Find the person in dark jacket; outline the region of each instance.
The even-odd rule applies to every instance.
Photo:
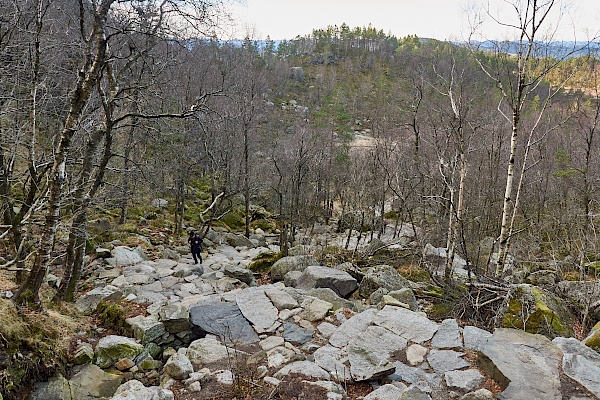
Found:
[[[190,231],[190,235],[188,239],[189,245],[190,243],[192,256],[194,260],[194,264],[198,264],[198,260],[201,265],[203,261],[201,256],[202,246],[203,240],[198,233],[194,231]]]

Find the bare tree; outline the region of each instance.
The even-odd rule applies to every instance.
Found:
[[[499,237],[499,253],[497,258],[495,275],[499,276],[504,272],[506,257],[512,238],[515,233],[514,229],[529,156],[532,145],[543,136],[545,132],[539,133],[539,122],[548,108],[553,97],[564,84],[549,88],[541,100],[541,104],[527,132],[523,126],[523,113],[527,104],[532,101],[544,79],[567,55],[563,54],[555,55],[550,53],[552,37],[552,32],[546,35],[543,29],[551,26],[551,15],[559,11],[559,0],[528,0],[524,1],[508,0],[503,5],[515,13],[513,22],[504,20],[493,12],[488,4],[487,13],[497,24],[510,30],[515,36],[503,42],[495,42],[492,57],[480,49],[478,41],[470,40],[481,68],[496,84],[502,96],[498,109],[511,127],[510,142]],[[470,39],[474,38],[475,28]],[[520,172],[516,169],[520,163]]]

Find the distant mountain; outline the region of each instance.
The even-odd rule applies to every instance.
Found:
[[[590,55],[591,54],[597,54],[600,49],[600,42],[580,42],[567,41],[563,42],[536,42],[537,56],[544,56],[556,58],[570,58]],[[470,44],[477,46],[482,50],[487,51],[503,52],[510,54],[517,54],[519,49],[519,42],[511,41],[485,41],[481,42],[474,42]],[[456,44],[465,45],[464,41]]]

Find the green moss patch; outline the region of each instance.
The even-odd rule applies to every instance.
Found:
[[[271,266],[283,256],[281,252],[265,252],[256,256],[252,261],[248,268],[253,272],[262,274],[270,270]]]

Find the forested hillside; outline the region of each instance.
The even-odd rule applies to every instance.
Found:
[[[248,37],[241,45],[218,41],[219,4],[190,1],[150,1],[0,0],[0,267],[18,308],[43,309],[40,293],[49,269],[61,279],[51,301],[74,301],[88,258],[99,244],[118,237],[116,232],[160,232],[166,244],[193,226],[203,232],[216,225],[248,236],[257,228],[277,235],[283,256],[294,245],[298,229],[331,224],[349,240],[379,237],[389,225],[413,224],[417,242],[447,249],[444,279],[450,283],[455,255],[465,259],[470,279],[488,278],[500,281],[519,267],[554,268],[563,280],[594,280],[600,272],[598,241],[600,169],[600,66],[597,53],[569,58],[569,50],[581,55],[581,47],[550,53],[557,46],[538,41],[529,20],[520,29],[534,33],[518,42],[516,54],[504,52],[501,42],[493,49],[415,37],[396,38],[372,27],[330,26],[277,44]]]

